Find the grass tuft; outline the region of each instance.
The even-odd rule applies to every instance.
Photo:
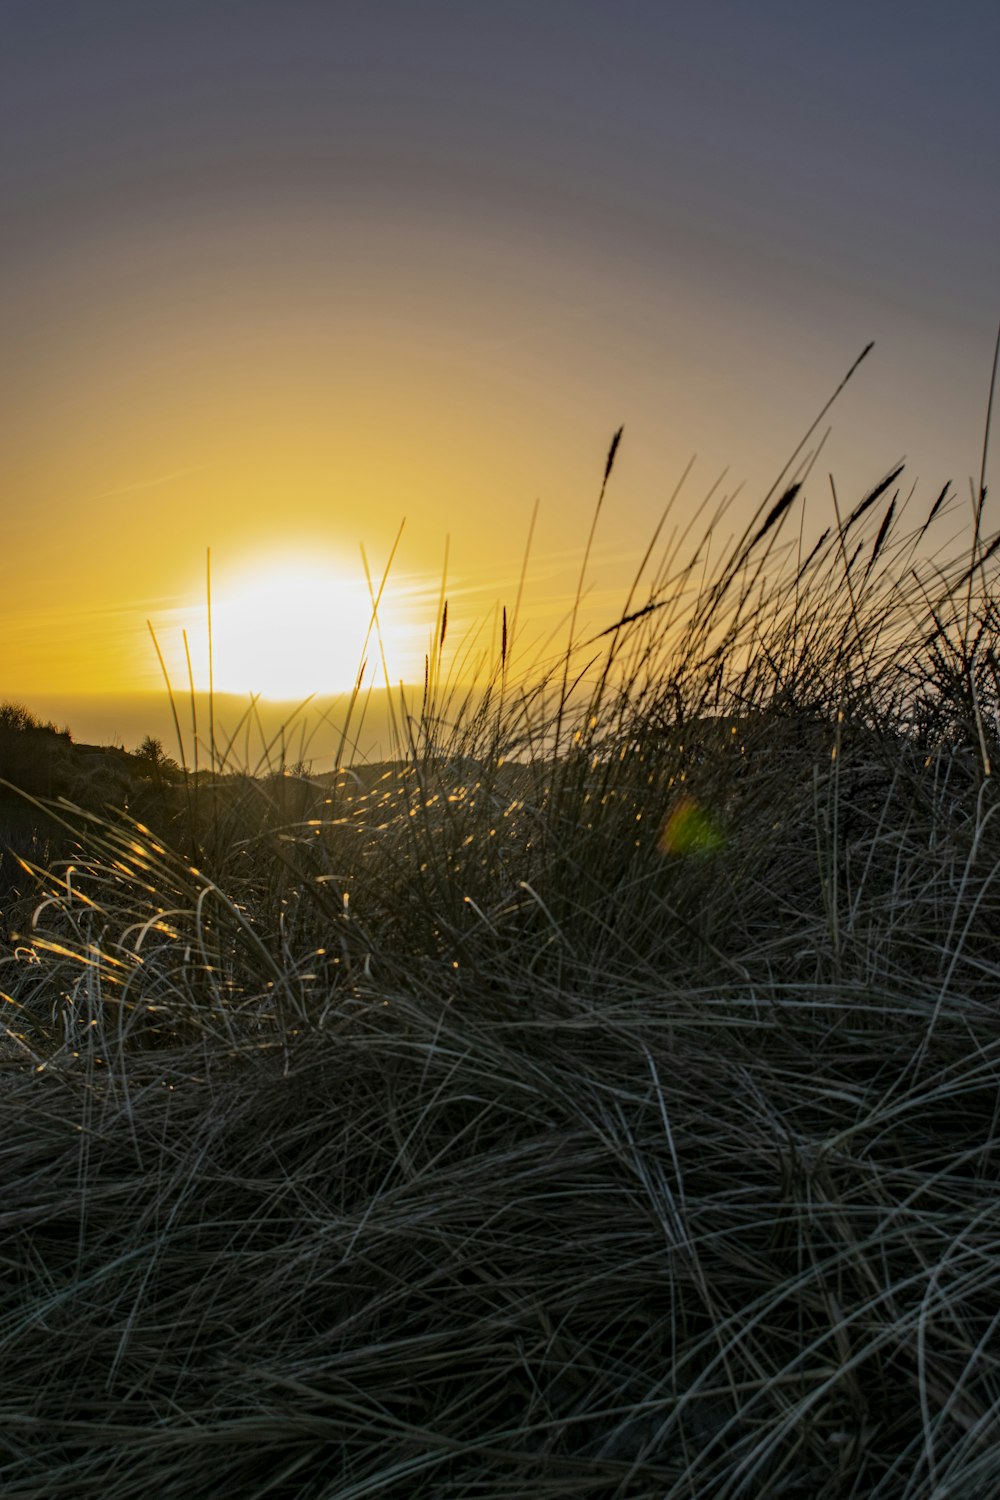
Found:
[[[560,659],[524,665],[517,605],[475,691],[446,655],[447,601],[442,587],[418,718],[400,697],[396,757],[318,777],[280,763],[254,773],[226,764],[212,725],[211,769],[178,784],[153,821],[50,807],[73,856],[34,865],[38,894],[0,968],[8,1036],[0,1080],[3,1143],[0,1488],[6,1497],[190,1500],[220,1496],[688,1500],[982,1497],[1000,1488],[1000,1016],[1000,903],[998,557],[992,545],[953,543],[947,486],[919,528],[893,500],[876,526],[875,503],[900,474],[897,468],[813,544],[781,542],[779,525],[805,490],[796,477],[728,549],[714,520],[697,546],[659,529],[617,622],[580,642],[578,601]]]

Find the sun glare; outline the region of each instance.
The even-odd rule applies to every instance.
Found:
[[[256,694],[269,699],[300,699],[309,695],[349,691],[354,684],[363,658],[371,611],[367,588],[317,564],[284,563],[254,570],[227,584],[221,579],[213,597],[212,619],[214,684],[219,692]],[[369,657],[375,649],[374,638],[369,647]]]

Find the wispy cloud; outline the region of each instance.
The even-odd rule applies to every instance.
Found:
[[[164,486],[178,479],[200,471],[205,466],[196,466],[177,470],[149,479],[140,480],[132,483],[105,491],[94,497],[98,501],[123,495],[152,489]]]

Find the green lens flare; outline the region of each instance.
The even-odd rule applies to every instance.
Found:
[[[659,851],[669,854],[684,854],[706,852],[720,848],[723,843],[722,833],[714,819],[699,804],[693,797],[686,796],[672,810],[665,821],[658,843]]]

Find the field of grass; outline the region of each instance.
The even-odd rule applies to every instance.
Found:
[[[359,1500],[363,1497],[861,1500],[986,1500],[1000,1492],[1000,833],[998,821],[1000,550],[982,528],[983,495],[916,502],[898,471],[864,497],[823,499],[819,481],[791,468],[744,535],[724,543],[721,519],[702,516],[700,543],[666,518],[616,626],[586,642],[576,619],[565,659],[520,670],[513,618],[488,685],[463,703],[450,678],[444,609],[422,704],[400,719],[398,760],[329,777],[214,775],[178,789],[175,818],[158,827],[61,809],[74,858],[46,872],[0,967],[9,1037],[1,1074],[0,1494],[85,1500]],[[802,518],[806,487],[833,518],[819,539]]]

